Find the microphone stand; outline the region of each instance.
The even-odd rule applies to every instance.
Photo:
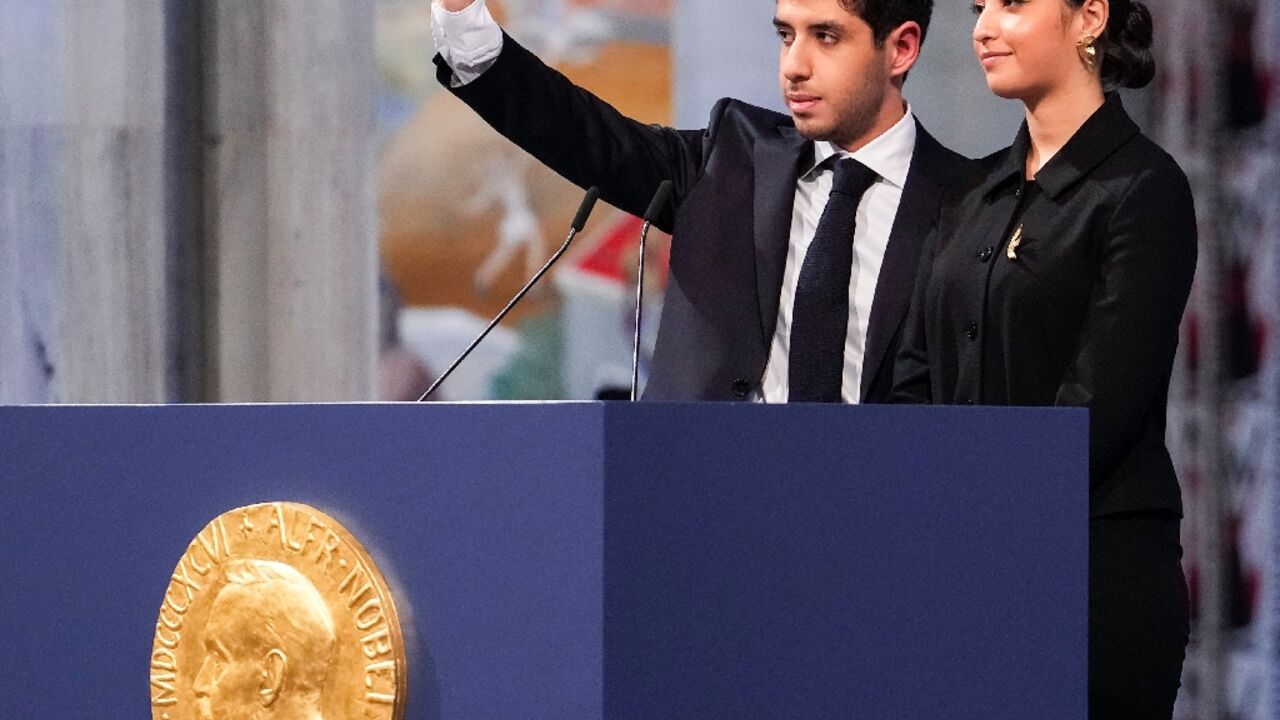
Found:
[[[587,192],[570,229],[562,245],[488,325],[419,398],[417,402],[425,402],[516,305],[565,253],[575,237],[583,228],[599,196],[599,189],[593,186]]]
[[[636,402],[638,393],[638,377],[643,309],[646,244],[648,232],[669,202],[673,191],[673,183],[669,180],[664,180],[659,186],[644,216],[644,222],[640,236],[636,289],[636,300],[631,383],[630,392],[630,401]]]

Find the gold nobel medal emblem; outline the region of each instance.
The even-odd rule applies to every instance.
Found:
[[[218,516],[196,536],[178,562],[160,607],[150,664],[150,694],[153,720],[344,720],[348,719],[399,720],[403,714],[406,680],[405,648],[393,600],[383,577],[359,542],[332,518],[306,505],[278,502],[243,507]]]

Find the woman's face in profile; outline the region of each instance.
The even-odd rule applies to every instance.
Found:
[[[1064,0],[973,0],[973,9],[976,19],[973,35],[974,51],[984,71],[989,89],[998,96],[1031,103],[1087,72],[1077,53],[1076,44],[1085,35],[1082,13]]]

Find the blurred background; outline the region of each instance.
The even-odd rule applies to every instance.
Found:
[[[402,400],[416,398],[562,240],[581,193],[523,155],[440,88],[433,74],[429,0],[0,0],[0,403],[148,403]],[[1280,719],[1280,473],[1277,468],[1280,351],[1275,340],[1280,299],[1280,0],[1152,0],[1159,74],[1150,88],[1125,94],[1126,106],[1147,132],[1175,156],[1193,181],[1202,252],[1170,398],[1170,439],[1188,503],[1183,543],[1197,618],[1177,718]],[[722,95],[780,109],[771,3],[734,0],[490,0],[495,14],[513,36],[573,79],[642,121],[697,129]],[[611,396],[629,383],[636,218],[600,207],[566,259],[440,391],[441,400],[586,399]],[[972,157],[1008,144],[1022,118],[1018,106],[989,96],[970,48],[968,2],[948,0],[937,5],[921,62],[907,85],[907,96],[924,125],[944,143]],[[650,348],[656,331],[669,238],[652,237],[645,339]]]

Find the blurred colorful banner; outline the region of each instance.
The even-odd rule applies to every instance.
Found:
[[[438,85],[433,74],[429,0],[381,0],[377,35],[383,83],[380,118],[383,143],[379,162],[381,246],[386,282],[386,318],[395,318],[394,330],[384,333],[383,399],[405,399],[449,362],[561,244],[582,193],[506,141]],[[618,392],[630,381],[633,279],[639,226],[632,217],[602,205],[559,267],[440,389],[440,399],[587,399]],[[576,82],[643,122],[671,123],[670,1],[490,0],[490,10],[512,36]],[[651,299],[645,333],[650,343],[657,324],[667,238],[651,237]]]

